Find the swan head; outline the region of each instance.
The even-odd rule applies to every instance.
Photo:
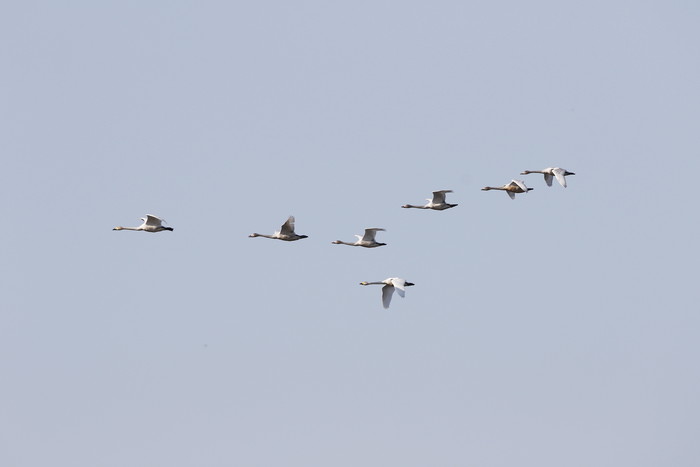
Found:
[[[118,230],[116,231],[123,230],[123,227],[119,226],[115,227],[114,226],[113,230]]]
[[[330,243],[334,244],[342,244],[342,241],[341,240],[337,240]]]
[[[369,283],[365,281],[364,281],[359,284],[361,285],[368,285]]]
[[[527,170],[524,171],[519,174],[524,175],[532,173],[531,171]]]
[[[411,206],[407,204],[405,205],[400,206],[403,208],[410,208]]]
[[[253,233],[248,236],[251,238],[256,237],[260,235],[256,233]]]
[[[480,190],[484,191],[488,191],[492,189],[491,187],[485,187]]]

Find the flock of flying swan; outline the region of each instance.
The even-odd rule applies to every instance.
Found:
[[[415,285],[402,278],[393,277],[377,282],[361,282],[360,285],[382,285],[382,304],[385,309],[388,309],[395,290],[401,298],[405,297],[405,287]],[[252,233],[249,237],[261,237],[286,241],[294,241],[309,237],[306,235],[295,234],[295,216],[290,216],[280,229],[271,235]],[[173,231],[173,227],[168,227],[161,225],[166,221],[156,216],[148,214],[145,218],[140,218],[143,222],[139,227],[127,227],[117,226],[112,230],[127,230],[151,232]],[[422,206],[406,204],[400,207],[405,208],[428,209],[442,211],[459,205],[446,203],[446,193],[452,193],[452,190],[433,191],[433,197],[425,199],[429,202]],[[567,188],[566,176],[574,175],[576,174],[555,166],[541,170],[524,170],[521,175],[536,173],[543,174],[546,184],[551,187],[554,177],[563,188]],[[355,242],[346,242],[339,240],[333,241],[332,244],[336,244],[374,248],[387,245],[376,241],[377,232],[386,230],[382,228],[366,228],[363,235],[354,235],[359,239]],[[514,179],[508,184],[498,187],[485,186],[481,191],[498,190],[505,191],[511,199],[515,199],[515,193],[526,193],[534,189],[525,185],[524,181]]]
[[[553,178],[556,178],[559,183],[566,189],[567,185],[565,176],[574,175],[576,174],[561,168],[545,168],[547,169],[533,171],[527,170],[521,172],[521,175],[525,175],[533,173],[537,173],[544,174],[544,178],[547,185],[551,187]],[[525,185],[524,181],[514,179],[508,184],[498,187],[485,186],[481,191],[498,190],[505,191],[511,199],[515,199],[515,193],[526,193],[534,189]]]

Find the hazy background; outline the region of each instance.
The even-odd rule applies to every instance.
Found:
[[[700,415],[697,173],[700,111],[700,3],[688,1],[532,1],[270,2],[9,1],[0,6],[0,206],[2,216],[0,276],[0,462],[4,466],[136,467],[165,466],[533,466],[698,466]],[[535,190],[512,201],[502,192],[479,192],[481,186],[506,184],[522,171],[554,166],[574,171],[567,188],[546,186],[541,175],[522,176]],[[398,275],[417,284],[384,311],[379,288],[357,285]],[[291,213],[308,239],[292,243],[246,237],[252,232],[273,233]],[[399,209],[403,203],[419,204],[438,188],[455,190],[447,199],[460,207],[442,212]],[[175,230],[156,234],[111,231],[115,225],[136,226],[147,212],[164,217]],[[366,227],[385,227],[376,239],[389,245],[375,250],[330,245],[334,239],[351,240]]]

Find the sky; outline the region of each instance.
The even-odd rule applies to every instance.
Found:
[[[255,2],[189,1],[51,2],[36,0],[0,5],[0,213],[3,218],[0,280],[0,466],[400,466],[644,467],[697,465],[700,410],[697,209],[693,177],[699,169],[700,3],[685,1],[455,1]],[[417,284],[383,310],[380,288],[358,283],[400,276]],[[145,213],[164,217],[174,232],[113,232],[114,225],[137,226]],[[442,212],[399,208],[419,203],[441,188],[455,190],[446,199],[460,206]],[[350,241],[366,227],[386,228],[376,238],[388,246],[366,249],[330,244],[335,239]],[[247,237],[252,232],[272,234],[291,214],[304,241],[289,242]],[[541,176],[518,173],[558,166],[574,172],[566,187],[546,186]],[[521,177],[534,190],[511,201],[505,193],[479,189],[504,184]]]

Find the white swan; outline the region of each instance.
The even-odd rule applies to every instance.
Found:
[[[346,242],[339,240],[332,242],[334,244],[340,244],[354,246],[359,246],[367,248],[373,248],[383,246],[387,243],[380,243],[375,240],[376,233],[379,231],[386,231],[382,228],[366,228],[364,235],[365,236],[355,235],[359,240],[353,243]]]
[[[286,241],[295,241],[309,237],[306,235],[299,235],[294,232],[295,226],[295,220],[294,216],[290,216],[286,222],[282,225],[280,231],[276,232],[272,235],[268,235],[255,233],[249,235],[249,237],[262,237],[281,240]]]
[[[407,204],[402,206],[402,208],[432,209],[433,210],[445,210],[459,205],[446,203],[445,198],[446,193],[452,193],[452,190],[441,190],[439,191],[433,191],[433,199],[427,199],[428,203],[423,206],[419,206]]]
[[[406,281],[401,278],[388,278],[379,282],[361,282],[360,285],[383,285],[382,290],[382,301],[384,309],[388,309],[395,289],[400,296],[405,297],[405,291],[404,287],[413,286],[414,284]]]
[[[567,184],[565,176],[574,175],[576,174],[574,173],[558,167],[553,168],[549,167],[539,171],[535,170],[526,170],[520,173],[521,175],[535,173],[539,173],[544,174],[544,178],[547,185],[551,187],[552,185],[553,177],[555,177],[559,183],[561,185],[566,188]]]
[[[113,228],[113,230],[124,230],[143,231],[150,232],[171,231],[175,230],[173,228],[169,227],[162,226],[162,223],[167,221],[152,215],[147,214],[145,218],[140,218],[143,222],[143,224],[137,227],[126,227],[118,226]]]
[[[526,193],[529,191],[533,190],[533,188],[528,188],[523,181],[519,180],[512,180],[510,183],[501,187],[489,187],[489,186],[482,188],[482,191],[499,190],[506,191],[511,199],[515,199],[515,193]]]

